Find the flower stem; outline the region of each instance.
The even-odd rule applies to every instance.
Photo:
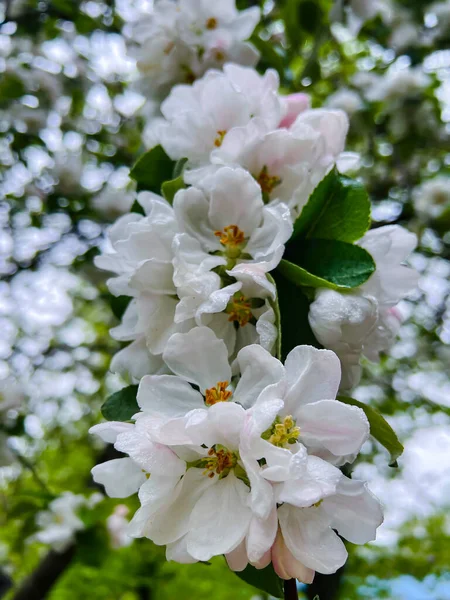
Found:
[[[284,583],[284,600],[298,600],[297,585],[296,579],[292,578],[294,579],[286,580]]]

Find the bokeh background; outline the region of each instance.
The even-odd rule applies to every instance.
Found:
[[[104,282],[105,274],[94,269],[92,260],[102,246],[107,225],[131,207],[135,194],[128,170],[147,145],[146,126],[155,109],[141,88],[137,68],[128,51],[133,47],[133,23],[151,9],[151,0],[13,0],[0,2],[0,494],[0,597],[14,598],[19,583],[41,565],[49,549],[34,538],[38,528],[36,517],[56,495],[66,491],[88,495],[97,491],[89,478],[90,468],[108,452],[86,433],[101,418],[99,409],[106,396],[127,383],[108,371],[109,360],[119,346],[108,336],[108,329],[117,323]],[[422,273],[418,291],[398,307],[404,321],[397,343],[379,365],[368,364],[355,397],[376,406],[395,428],[406,448],[397,469],[388,468],[384,450],[368,442],[354,471],[366,479],[386,506],[386,519],[377,541],[359,549],[349,544],[350,558],[344,570],[329,580],[320,600],[387,598],[395,600],[448,600],[450,596],[450,280],[450,1],[432,3],[425,0],[337,0],[267,0],[263,2],[237,2],[243,8],[259,3],[264,16],[252,40],[263,56],[258,69],[276,68],[286,93],[301,91],[310,94],[313,105],[343,108],[352,120],[347,149],[361,153],[358,175],[366,184],[373,202],[373,226],[398,222],[417,233],[420,245],[410,261]],[[258,598],[258,593],[227,570],[222,559],[207,565],[183,566],[165,562],[163,550],[142,539],[130,544],[104,523],[119,503],[134,511],[136,500],[118,501],[106,499],[77,538],[77,544],[48,595],[49,600],[217,600]]]

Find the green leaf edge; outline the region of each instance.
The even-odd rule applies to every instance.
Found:
[[[390,453],[390,461],[389,466],[394,468],[398,467],[397,459],[402,455],[404,448],[393,429],[378,410],[355,399],[344,396],[338,396],[337,399],[343,403],[361,408],[365,413],[370,425],[370,434]],[[382,429],[382,434],[372,430],[372,423],[378,422],[378,429]]]

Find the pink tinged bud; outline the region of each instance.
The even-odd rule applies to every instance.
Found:
[[[297,93],[288,95],[284,98],[287,108],[287,113],[280,123],[279,128],[289,128],[294,122],[299,114],[309,109],[311,105],[310,100],[310,96],[306,94],[302,93]]]
[[[307,567],[295,558],[287,547],[280,529],[278,530],[274,545],[272,547],[272,563],[275,571],[280,578],[287,580],[294,578],[306,584],[311,584],[314,578],[315,571]]]

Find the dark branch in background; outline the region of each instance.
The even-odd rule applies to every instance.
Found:
[[[308,600],[314,600],[315,596],[319,596],[320,600],[338,600],[340,588],[344,571],[342,566],[336,573],[329,575],[325,575],[316,573],[313,583],[307,587],[306,593]]]
[[[292,579],[284,581],[284,600],[298,600],[297,584],[297,580],[295,579]]]
[[[35,570],[20,586],[16,592],[12,597],[12,600],[44,600],[61,575],[69,568],[75,556],[77,547],[76,541],[66,551],[59,553],[52,550],[48,553]],[[97,464],[124,456],[109,444],[98,457]],[[90,476],[89,481],[88,488],[97,487],[103,491],[103,487],[95,483]],[[150,596],[141,595],[142,600],[151,600]],[[0,598],[3,596],[0,588]]]
[[[27,578],[13,597],[13,600],[41,600],[45,598],[58,579],[71,563],[75,553],[76,546],[73,543],[66,551],[59,553],[55,551],[51,550],[46,556],[35,571]]]

